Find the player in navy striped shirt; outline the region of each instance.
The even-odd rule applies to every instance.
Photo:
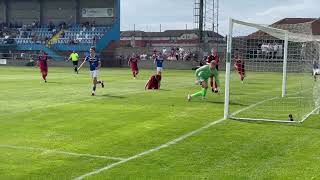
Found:
[[[162,74],[163,68],[164,57],[162,53],[160,52],[159,51],[159,55],[155,57],[154,62],[156,64],[157,74],[160,75]]]
[[[98,81],[99,70],[101,67],[101,63],[100,58],[96,55],[96,51],[95,47],[91,47],[90,50],[90,55],[86,56],[84,61],[80,66],[78,69],[78,72],[84,64],[84,63],[88,62],[90,67],[90,73],[93,80],[93,85],[92,96],[95,96],[96,92],[96,86],[97,84],[101,84],[102,88],[104,88],[104,82],[102,81]]]

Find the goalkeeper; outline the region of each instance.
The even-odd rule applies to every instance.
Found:
[[[216,68],[216,64],[217,65],[215,61],[212,61],[210,64],[206,65],[203,66],[196,70],[196,75],[197,81],[196,79],[196,84],[200,84],[202,88],[202,90],[194,94],[190,95],[188,95],[188,101],[191,101],[192,98],[197,97],[202,97],[202,99],[205,99],[207,93],[208,85],[208,79],[213,76],[214,76],[217,83],[217,86],[220,87],[219,74]]]

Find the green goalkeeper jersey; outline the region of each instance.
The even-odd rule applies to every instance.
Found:
[[[209,65],[205,65],[196,70],[196,76],[199,81],[207,81],[210,77],[214,76],[216,81],[218,85],[219,86],[220,86],[219,75],[219,74],[216,68],[212,70]]]

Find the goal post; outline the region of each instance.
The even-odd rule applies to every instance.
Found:
[[[229,107],[230,83],[230,76],[231,64],[231,60],[232,40],[233,25],[233,21],[230,17],[229,22],[229,31],[227,37],[227,43],[226,66],[225,83],[225,94],[224,119],[230,118],[229,117]]]
[[[320,90],[318,82],[314,82],[312,74],[313,66],[314,61],[320,62],[320,38],[310,35],[297,33],[282,29],[259,24],[230,19],[229,22],[229,31],[227,37],[227,46],[225,84],[225,95],[224,118],[253,121],[265,121],[291,123],[303,122],[311,115],[319,111],[320,105]]]
[[[283,99],[286,95],[286,91],[287,77],[287,65],[288,49],[288,33],[286,30],[285,34],[284,47],[283,68],[283,72],[282,87],[282,97]]]

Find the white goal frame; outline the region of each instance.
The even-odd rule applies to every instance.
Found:
[[[269,122],[292,123],[302,123],[307,119],[313,114],[320,110],[320,106],[316,108],[309,113],[304,116],[302,120],[298,121],[290,121],[267,119],[242,118],[238,118],[232,117],[240,112],[236,112],[231,115],[229,111],[230,101],[230,87],[231,71],[232,49],[232,41],[234,25],[235,24],[247,26],[252,28],[256,28],[265,32],[267,32],[271,35],[277,37],[284,40],[283,64],[282,77],[282,92],[281,96],[268,99],[256,103],[249,106],[242,111],[247,110],[265,102],[273,100],[278,98],[282,98],[286,97],[287,93],[287,70],[288,48],[288,44],[289,40],[297,42],[317,41],[320,42],[320,39],[317,38],[311,35],[294,33],[287,31],[288,30],[279,29],[263,25],[251,23],[229,18],[229,29],[227,37],[226,65],[225,84],[225,92],[224,115],[224,119],[231,119],[249,121],[265,121]]]

